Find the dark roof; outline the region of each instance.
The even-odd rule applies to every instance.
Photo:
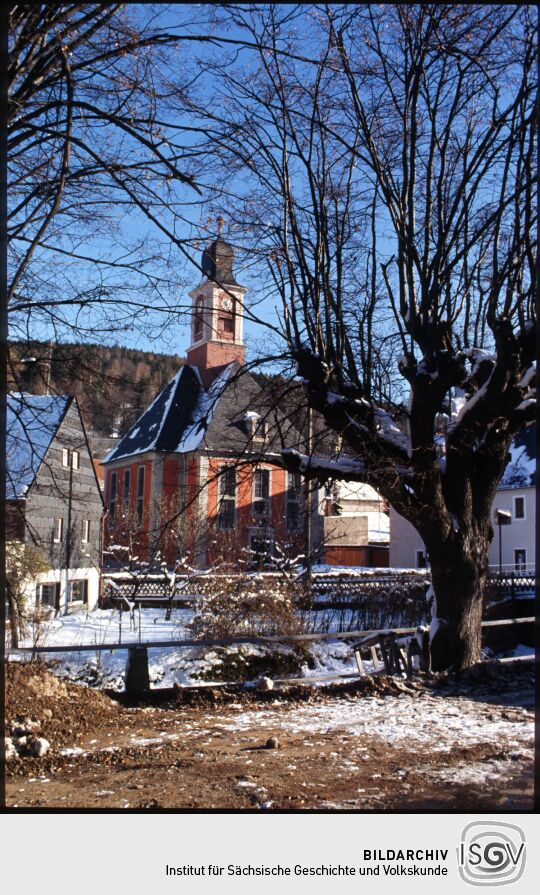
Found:
[[[105,456],[103,463],[152,450],[171,452],[179,451],[182,440],[188,429],[200,416],[198,409],[199,400],[204,391],[199,375],[195,368],[189,365],[183,365],[173,379],[165,386],[152,403],[115,447]]]
[[[203,251],[201,265],[203,273],[207,278],[222,284],[238,285],[235,279],[233,270],[234,256],[234,250],[232,246],[218,237]]]
[[[221,372],[205,392],[197,369],[189,365],[184,365],[120,442],[104,459],[105,463],[150,451],[173,453],[184,453],[196,450],[220,451],[240,454],[248,449],[276,453],[284,446],[290,447],[298,444],[299,434],[281,412],[268,401],[268,397],[249,373],[237,362],[233,362]],[[255,440],[250,444],[253,430],[256,436],[266,421],[268,425],[268,436],[264,442]]]
[[[536,460],[536,425],[532,423],[522,428],[516,435],[510,449],[510,460],[504,472],[499,488],[518,488],[531,487],[535,486]]]
[[[67,396],[54,396],[32,395],[21,393],[11,393],[7,397],[6,472],[6,499],[11,500],[24,498],[48,450],[69,405],[73,399]]]

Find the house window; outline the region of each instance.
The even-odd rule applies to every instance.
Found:
[[[145,472],[145,467],[141,465],[138,469],[137,480],[137,501],[136,508],[137,524],[139,527],[142,523],[144,504],[144,494]]]
[[[115,524],[116,503],[117,495],[117,472],[112,472],[110,480],[109,511],[109,528],[113,528]]]
[[[523,572],[526,571],[527,558],[526,549],[522,548],[514,549],[514,565],[515,571]]]
[[[77,470],[80,468],[80,451],[76,450],[72,450],[68,448],[62,448],[62,465],[67,468],[71,467]]]
[[[84,519],[82,523],[82,543],[89,543],[90,539],[90,535],[91,525],[90,520]]]
[[[129,503],[130,493],[130,470],[128,469],[124,471],[123,480],[122,503],[125,507]]]
[[[88,582],[85,578],[84,580],[74,580],[70,582],[68,590],[68,602],[73,603],[81,603],[88,604]]]
[[[270,471],[267,469],[258,469],[254,471],[253,488],[253,513],[256,518],[268,518],[270,514]]]
[[[426,568],[427,566],[425,551],[423,550],[416,550],[416,568],[419,569]]]
[[[299,527],[300,515],[299,511],[301,488],[301,478],[299,473],[293,472],[287,472],[286,517],[286,527],[287,531],[296,531]]]
[[[269,432],[268,422],[265,420],[257,420],[254,427],[253,436],[255,440],[264,441],[268,436],[268,430]]]
[[[525,520],[525,498],[522,496],[514,496],[514,520]]]
[[[220,467],[218,471],[219,479],[219,502],[217,522],[219,530],[229,530],[234,529],[235,525],[236,489],[236,467],[229,465]]]
[[[55,518],[53,522],[53,543],[59,543],[63,540],[64,528],[64,522],[63,518]]]
[[[53,582],[51,583],[45,583],[37,585],[36,591],[37,605],[54,607],[59,605],[60,589],[60,582]]]

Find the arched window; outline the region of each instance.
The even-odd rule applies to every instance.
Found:
[[[204,311],[204,298],[200,295],[196,301],[194,310],[193,331],[193,340],[196,341],[202,339],[203,335]]]
[[[235,331],[235,302],[227,293],[221,292],[219,296],[218,311],[218,338],[229,340],[233,340]]]

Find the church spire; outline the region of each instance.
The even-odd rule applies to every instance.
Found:
[[[201,263],[203,278],[199,286],[190,293],[192,300],[192,341],[187,353],[187,363],[197,367],[204,384],[208,385],[223,368],[233,361],[245,364],[245,348],[243,340],[243,298],[247,289],[236,282],[234,271],[234,248],[221,237],[224,220],[218,216],[217,223],[217,238],[203,251]]]

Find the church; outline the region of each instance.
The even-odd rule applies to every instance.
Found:
[[[184,365],[103,461],[105,469],[105,564],[124,566],[144,562],[155,566],[205,568],[260,568],[302,556],[310,543],[313,560],[340,565],[388,565],[388,514],[379,495],[368,485],[342,484],[338,502],[334,491],[307,487],[299,474],[285,470],[281,462],[282,449],[332,451],[321,420],[314,419],[308,448],[305,411],[301,389],[291,384],[279,398],[247,370],[243,329],[245,288],[235,280],[233,247],[219,236],[202,253],[200,284],[191,291],[191,342]]]
[[[173,566],[183,557],[186,563],[198,568],[234,563],[253,566],[271,555],[303,552],[304,487],[298,474],[287,472],[279,462],[282,448],[301,446],[300,433],[245,367],[243,300],[247,289],[235,281],[233,248],[218,235],[202,255],[202,280],[190,294],[192,305],[191,343],[183,366],[105,459],[106,542],[109,558],[122,563],[129,559]]]

